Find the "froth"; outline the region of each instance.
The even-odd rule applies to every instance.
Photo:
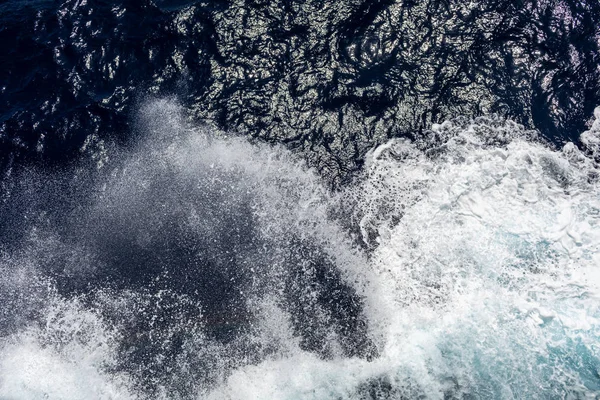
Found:
[[[377,237],[379,244],[373,255],[371,265],[382,277],[395,312],[379,316],[379,324],[388,330],[388,351],[400,357],[410,342],[433,341],[435,351],[424,355],[428,373],[448,374],[457,385],[454,390],[476,396],[496,398],[513,397],[543,398],[594,392],[598,390],[597,369],[600,355],[594,343],[600,315],[595,304],[598,297],[598,253],[600,246],[598,185],[594,165],[570,144],[559,152],[531,139],[531,134],[512,124],[494,128],[498,121],[482,119],[465,124],[461,121],[446,123],[428,134],[443,139],[433,144],[393,141],[373,152],[367,174],[378,177],[377,185],[400,193],[399,201],[384,214],[365,213],[363,224],[376,225],[382,231]],[[372,194],[364,191],[365,203],[370,204]],[[380,192],[375,192],[374,200],[381,203]]]
[[[0,366],[0,397],[7,399],[56,399],[73,400],[94,399],[135,398],[128,390],[129,383],[127,377],[113,370],[115,363],[114,332],[103,322],[98,314],[83,307],[75,301],[48,298],[46,307],[41,310],[44,314],[36,324],[3,339]]]

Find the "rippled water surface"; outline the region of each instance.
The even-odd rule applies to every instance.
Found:
[[[593,1],[206,1],[3,1],[0,8],[0,399],[594,399],[600,397],[600,107],[600,3]]]
[[[264,141],[283,143],[299,152],[333,182],[343,180],[362,163],[367,150],[393,136],[408,136],[459,114],[469,117],[498,113],[538,130],[553,140],[576,139],[591,117],[599,95],[599,46],[600,4],[595,1],[357,1],[229,1],[207,2],[165,1],[9,1],[0,6],[1,61],[0,86],[2,157],[5,166],[14,159],[63,161],[100,152],[106,142],[124,144],[131,142],[131,114],[147,96],[177,95],[194,120]]]

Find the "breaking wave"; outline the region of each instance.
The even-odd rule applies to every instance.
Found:
[[[332,192],[320,178],[287,151],[189,125],[181,108],[172,101],[149,102],[139,114],[137,148],[127,151],[107,150],[95,158],[99,169],[73,167],[55,172],[21,171],[8,180],[2,205],[3,222],[0,271],[0,398],[86,399],[201,398],[211,399],[590,398],[600,395],[600,272],[599,121],[581,136],[582,149],[569,142],[558,150],[518,124],[496,118],[456,119],[435,126],[414,140],[395,139],[370,151],[362,174],[341,191]]]

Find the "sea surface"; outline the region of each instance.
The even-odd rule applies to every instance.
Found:
[[[445,399],[600,399],[600,3],[596,0],[455,1],[451,0],[236,0],[208,1],[0,0],[0,399],[174,399]]]

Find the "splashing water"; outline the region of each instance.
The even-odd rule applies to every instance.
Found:
[[[40,172],[24,173],[5,198],[3,236],[16,238],[2,243],[0,299],[5,305],[0,323],[0,397],[9,399],[166,398],[248,399],[515,398],[594,398],[600,395],[600,204],[597,166],[599,122],[581,136],[582,150],[569,143],[558,151],[518,125],[493,118],[445,121],[414,141],[395,139],[369,152],[363,175],[339,193],[330,193],[318,178],[285,151],[190,127],[178,106],[162,99],[144,107],[139,129],[146,134],[134,151],[116,155],[94,176],[81,170],[55,172],[51,177]]]

